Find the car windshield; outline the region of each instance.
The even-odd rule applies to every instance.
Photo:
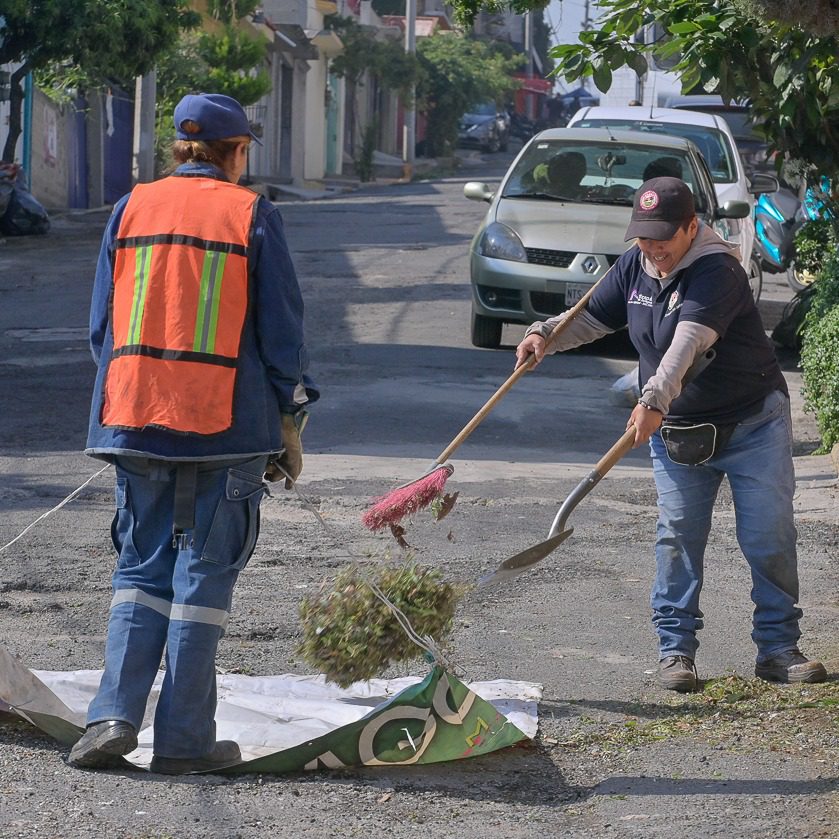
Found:
[[[699,149],[705,159],[713,179],[717,183],[732,183],[737,181],[737,173],[734,156],[736,152],[731,147],[727,137],[720,131],[714,128],[687,124],[664,122],[652,120],[634,120],[602,118],[581,119],[574,127],[584,128],[608,126],[617,129],[626,129],[677,136],[692,141]]]
[[[485,116],[490,117],[496,115],[497,111],[495,104],[491,103],[483,103],[469,109],[468,113],[475,116]]]
[[[517,162],[504,185],[502,197],[536,200],[562,200],[575,203],[632,206],[634,195],[640,185],[651,178],[665,175],[681,177],[694,192],[697,211],[703,214],[710,209],[701,187],[697,187],[698,176],[688,150],[605,142],[577,143],[545,140],[531,143]]]

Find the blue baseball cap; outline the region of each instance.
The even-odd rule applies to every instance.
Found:
[[[226,139],[239,136],[248,136],[258,144],[262,145],[261,140],[253,133],[247,116],[242,106],[237,100],[224,94],[186,94],[176,106],[174,112],[174,120],[177,138],[183,140],[196,140],[209,141]],[[192,121],[200,127],[197,132],[187,132],[182,128],[184,121]]]

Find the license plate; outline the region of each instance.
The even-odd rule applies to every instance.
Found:
[[[590,286],[579,284],[567,283],[565,289],[565,303],[566,307],[570,307],[578,303],[587,292],[589,290]]]

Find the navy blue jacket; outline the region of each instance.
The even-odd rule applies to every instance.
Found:
[[[303,302],[285,237],[280,211],[264,198],[259,197],[248,249],[250,300],[242,340],[235,384],[232,427],[216,435],[185,434],[158,428],[131,430],[103,427],[100,422],[104,381],[113,348],[110,313],[113,284],[113,246],[128,197],[124,196],[115,206],[103,237],[93,289],[90,317],[90,347],[98,368],[91,408],[86,453],[106,460],[117,454],[135,454],[169,460],[208,460],[273,453],[281,450],[280,413],[294,413],[319,398],[319,390],[306,374],[308,364],[303,331]],[[179,166],[172,177],[193,176],[225,178],[218,168],[206,163],[190,163]]]

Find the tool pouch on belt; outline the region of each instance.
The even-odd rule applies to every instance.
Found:
[[[725,448],[737,424],[716,425],[712,423],[682,423],[674,421],[664,421],[659,430],[665,445],[668,458],[673,462],[680,465],[701,465]]]

